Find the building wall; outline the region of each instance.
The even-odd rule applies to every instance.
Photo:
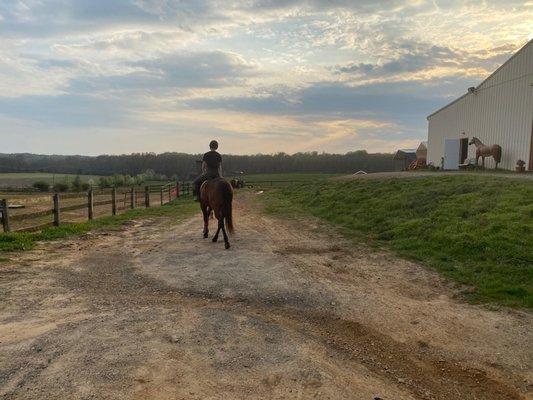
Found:
[[[478,137],[484,144],[499,144],[502,148],[502,159],[500,168],[513,169],[518,159],[522,159],[529,164],[533,117],[533,40],[490,78],[480,85],[476,94],[468,93],[440,111],[428,117],[428,161],[439,167],[444,153],[444,138]],[[468,158],[475,158],[475,145],[470,145],[468,151]],[[486,160],[486,167],[493,168],[495,161],[491,158]],[[460,134],[465,131],[465,136]],[[533,166],[526,165],[531,169]]]

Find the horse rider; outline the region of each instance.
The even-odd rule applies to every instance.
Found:
[[[202,164],[202,174],[194,180],[193,194],[196,201],[200,201],[200,188],[203,182],[210,179],[221,177],[222,173],[221,174],[222,159],[221,155],[216,151],[218,148],[218,143],[216,140],[212,140],[209,145],[210,151],[203,155]]]

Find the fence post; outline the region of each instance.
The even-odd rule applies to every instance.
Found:
[[[172,186],[168,185],[168,189],[169,203],[172,201],[171,187]]]
[[[163,184],[160,188],[160,199],[161,207],[164,203],[164,188]]]
[[[54,218],[53,225],[57,227],[58,226],[60,225],[60,198],[58,193],[55,193],[53,197],[53,212]]]
[[[150,207],[150,188],[149,186],[145,186],[145,207],[148,208]]]
[[[8,203],[7,199],[3,199],[2,201],[1,199],[2,213],[2,223],[4,232],[10,232],[9,212]]]
[[[136,196],[135,187],[133,186],[131,190],[131,205],[130,203],[131,209],[135,209],[136,207]]]
[[[176,196],[177,198],[180,197],[180,188],[179,181],[177,181],[176,184]]]
[[[91,220],[94,218],[93,196],[93,191],[91,188],[88,192],[88,219]]]
[[[112,192],[112,215],[115,216],[117,212],[116,193],[117,195],[116,188],[117,187],[113,187]]]

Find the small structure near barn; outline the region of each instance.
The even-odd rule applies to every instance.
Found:
[[[424,141],[420,143],[416,151],[416,156],[417,160],[422,160],[422,159],[426,160],[427,158],[427,141]]]
[[[393,165],[395,171],[403,171],[407,170],[411,163],[416,160],[416,149],[399,149],[396,153],[393,159]]]

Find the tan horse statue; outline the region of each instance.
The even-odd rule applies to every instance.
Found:
[[[496,164],[495,169],[497,169],[498,165],[501,161],[502,148],[498,145],[494,144],[490,146],[484,145],[477,137],[473,137],[469,143],[469,145],[475,144],[476,148],[476,164],[477,166],[479,157],[483,158],[482,159],[482,164],[483,168],[485,167],[484,163],[485,161],[485,157],[490,157],[491,155],[494,159]]]

